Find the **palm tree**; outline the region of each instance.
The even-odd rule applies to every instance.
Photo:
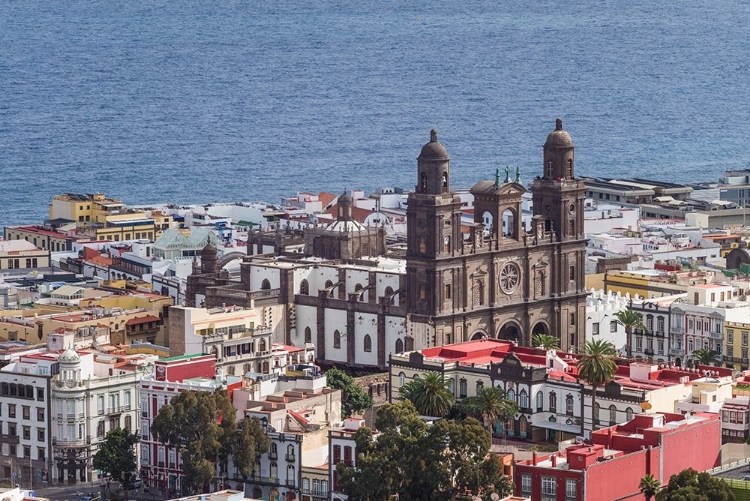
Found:
[[[625,328],[626,338],[626,349],[628,358],[632,358],[631,339],[632,329],[646,329],[642,321],[642,314],[630,309],[625,309],[614,314],[617,322]]]
[[[582,379],[592,387],[591,395],[592,399],[592,430],[596,430],[596,421],[599,416],[594,416],[595,407],[596,390],[607,382],[613,379],[617,370],[617,366],[614,361],[616,350],[612,343],[602,340],[590,340],[585,343],[583,354],[577,364],[579,375]]]
[[[476,396],[466,398],[460,404],[460,408],[467,414],[481,419],[481,420],[491,436],[494,423],[499,419],[506,421],[520,411],[520,408],[516,402],[507,398],[507,393],[502,388],[496,387],[482,387],[477,389]]]
[[[421,415],[440,417],[444,416],[451,407],[455,400],[452,392],[449,388],[449,380],[442,375],[436,372],[427,372],[423,377],[413,379],[402,386],[399,391],[402,399],[410,400]]]
[[[696,363],[703,365],[711,365],[716,363],[717,359],[720,354],[718,352],[703,348],[705,349],[698,349],[692,352],[691,357]]]
[[[640,479],[639,486],[640,491],[645,497],[646,501],[650,501],[655,495],[657,491],[660,487],[660,483],[653,475],[649,473],[644,477]]]
[[[532,335],[532,345],[535,347],[540,348],[547,351],[559,348],[559,341],[557,337],[552,335],[542,333],[538,333]]]

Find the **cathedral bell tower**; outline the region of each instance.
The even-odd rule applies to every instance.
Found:
[[[434,129],[430,132],[430,141],[423,146],[417,160],[417,182],[414,192],[409,194],[407,205],[407,303],[412,306],[409,311],[427,313],[433,311],[442,302],[438,295],[446,285],[446,279],[440,261],[461,255],[461,198],[450,191],[450,158],[446,149],[438,140],[437,133]]]
[[[545,223],[545,230],[554,232],[558,241],[572,241],[584,239],[583,217],[583,210],[585,195],[585,187],[583,181],[575,178],[575,146],[569,134],[563,129],[562,120],[557,118],[555,129],[548,136],[543,148],[543,175],[538,177],[532,182],[533,200],[533,212],[535,216],[543,216]]]

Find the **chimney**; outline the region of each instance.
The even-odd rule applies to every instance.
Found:
[[[554,452],[551,456],[551,465],[553,468],[556,467],[557,463],[557,454],[555,453]]]
[[[532,457],[532,466],[536,466],[537,464],[537,453],[538,452],[534,451]]]

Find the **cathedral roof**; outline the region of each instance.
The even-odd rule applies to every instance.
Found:
[[[526,191],[522,185],[514,182],[496,184],[495,182],[488,180],[483,180],[476,183],[469,191],[473,194],[497,194],[513,192],[517,192],[522,193]]]
[[[431,131],[431,137],[430,141],[423,146],[420,153],[419,158],[448,158],[448,153],[446,149],[437,139],[437,132],[434,128]]]
[[[574,144],[570,135],[562,127],[562,121],[559,117],[556,121],[556,129],[549,134],[544,145],[546,147],[573,147]]]

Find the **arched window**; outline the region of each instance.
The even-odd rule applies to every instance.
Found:
[[[633,418],[633,412],[632,408],[628,407],[626,410],[626,421],[631,421]]]
[[[127,431],[131,431],[132,425],[132,418],[130,415],[126,415],[124,420],[125,426],[124,426]]]
[[[427,174],[423,171],[420,176],[420,188],[423,193],[427,193]]]
[[[552,391],[549,395],[549,411],[552,412],[556,412],[556,394]]]
[[[442,175],[442,192],[445,193],[448,191],[448,186],[449,188],[448,181],[448,175],[445,171]]]
[[[276,462],[275,461],[270,463],[270,477],[273,478],[277,478],[278,476],[278,466]]]
[[[574,403],[573,396],[571,395],[567,395],[566,398],[566,414],[571,415],[573,415],[573,407]]]
[[[446,253],[450,253],[451,251],[451,241],[450,236],[445,236],[444,239],[444,252]]]
[[[467,380],[463,378],[459,380],[459,397],[464,399],[467,395]]]
[[[274,442],[272,442],[270,446],[270,453],[274,455],[277,455],[278,453],[278,447],[276,443]]]
[[[539,390],[536,395],[536,408],[537,412],[542,412],[543,408],[543,393]]]
[[[550,179],[553,178],[553,162],[548,160],[546,172],[546,177]]]
[[[613,425],[617,423],[617,411],[615,406],[611,405],[609,408],[609,421],[610,425]]]
[[[528,395],[525,389],[522,389],[519,393],[519,406],[523,409],[525,409],[529,407]]]
[[[566,178],[571,179],[573,178],[573,163],[572,159],[568,159],[566,165]]]
[[[389,303],[389,304],[393,304],[393,291],[392,287],[388,286],[385,290],[384,293],[384,297],[388,299]]]
[[[309,285],[308,281],[303,279],[300,284],[300,294],[303,295],[309,295]]]
[[[334,348],[341,348],[341,335],[339,331],[335,329],[333,337],[333,342]]]
[[[395,345],[395,352],[398,353],[402,353],[404,350],[404,345],[402,340],[401,339],[397,339]]]
[[[480,389],[484,387],[483,381],[479,380],[481,381],[477,381],[476,384],[475,393],[478,393]]]
[[[312,335],[310,327],[309,326],[305,328],[304,335],[305,343],[311,343],[312,341]]]
[[[512,389],[511,389],[507,391],[507,399],[512,401],[515,402],[516,402],[516,395],[514,390]]]
[[[405,377],[406,377],[404,372],[400,372],[399,375],[399,385],[400,387],[404,386],[405,382]]]
[[[331,280],[327,280],[325,283],[325,288],[327,289],[333,286],[333,282]]]
[[[287,453],[286,453],[288,457],[293,457],[295,452],[294,450],[294,446],[291,444],[290,443],[287,447]]]
[[[528,425],[526,417],[522,415],[519,420],[519,432],[522,438],[526,438],[528,427]]]
[[[593,419],[595,424],[599,424],[600,422],[600,407],[599,403],[594,404],[593,415]]]
[[[448,388],[451,393],[451,394],[455,394],[455,383],[454,379],[450,378],[449,380],[448,378]]]
[[[364,351],[367,352],[371,352],[372,350],[372,343],[370,335],[365,335],[364,340]]]
[[[287,481],[288,485],[289,485],[294,482],[296,478],[295,471],[295,467],[292,465],[288,465],[287,470]]]
[[[266,290],[270,289],[271,288],[270,281],[267,279],[262,280],[261,289]]]
[[[665,322],[664,317],[659,316],[657,320],[657,332],[663,335],[664,331]]]
[[[649,332],[653,331],[653,321],[654,319],[653,315],[650,314],[646,316],[646,327]]]
[[[265,339],[261,339],[259,343],[259,350],[260,352],[264,352],[267,351],[266,348],[266,341]]]

